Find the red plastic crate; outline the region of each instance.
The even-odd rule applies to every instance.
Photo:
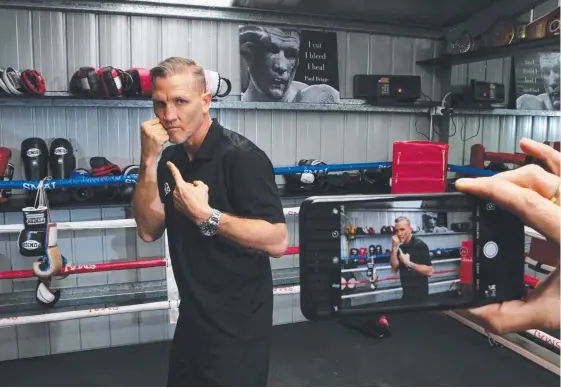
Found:
[[[393,149],[392,178],[392,193],[396,194],[415,193],[425,193],[446,192],[446,184],[449,145],[444,143],[425,141],[403,141],[401,142],[394,142]]]

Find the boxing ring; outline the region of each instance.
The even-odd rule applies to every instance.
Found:
[[[167,300],[119,306],[111,306],[68,311],[53,312],[31,315],[0,316],[0,328],[24,325],[139,312],[163,310],[169,311],[170,323],[176,323],[180,301],[169,257],[167,234],[163,233],[165,257],[112,263],[102,263],[79,265],[70,265],[64,268],[58,276],[65,275],[162,267],[166,267]],[[539,330],[529,330],[525,333],[504,335],[487,334],[484,329],[455,312],[445,311],[444,313],[476,331],[489,337],[490,342],[504,346],[549,370],[559,375],[559,360],[551,357],[553,353],[537,344],[541,343],[560,349],[560,340]],[[69,179],[46,182],[45,187],[49,189],[114,185],[136,183],[136,176],[115,176],[110,177]],[[62,231],[125,229],[135,229],[136,225],[134,219],[68,222],[57,222],[57,229]],[[392,167],[390,162],[311,166],[295,166],[274,168],[277,175],[318,171],[343,171]],[[39,182],[19,181],[0,181],[0,189],[37,189]],[[35,278],[33,270],[0,271],[0,280],[12,279]],[[489,176],[496,173],[492,171],[482,170],[469,167],[449,165],[447,171]],[[374,290],[343,296],[343,298],[359,298],[364,296],[399,291],[399,287],[379,288]],[[297,284],[273,287],[273,295],[300,294],[300,286]],[[0,225],[0,234],[18,234],[24,227],[23,223],[22,224]],[[288,207],[283,209],[285,217],[298,217],[300,207]],[[539,233],[526,226],[526,235],[531,238],[544,239]],[[540,280],[525,274],[525,281],[530,287],[534,287]],[[460,261],[460,258],[435,259],[435,265]],[[454,275],[459,269],[451,270],[435,270],[434,275]],[[368,281],[361,280],[344,283],[349,288],[367,284]],[[378,278],[379,283],[399,279],[399,276],[392,275]],[[433,285],[458,283],[460,279],[448,279],[430,284]],[[299,247],[289,247],[284,255],[299,254]],[[342,269],[342,272],[366,272],[366,268]],[[375,266],[378,272],[391,270],[389,265]],[[533,341],[529,340],[521,334],[532,337]],[[536,260],[526,259],[530,264]]]

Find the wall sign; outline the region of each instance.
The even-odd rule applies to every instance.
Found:
[[[514,57],[514,78],[516,93],[516,109],[541,110],[560,110],[560,66],[561,54],[558,52],[542,52],[540,53],[531,53],[521,54]]]
[[[242,101],[251,101],[308,103],[327,104],[340,102],[338,67],[337,40],[336,33],[251,25],[241,25],[239,28]]]

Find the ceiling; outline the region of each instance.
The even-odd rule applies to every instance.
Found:
[[[252,8],[278,10],[285,12],[292,12],[341,17],[372,22],[387,22],[439,29],[448,27],[465,21],[471,16],[480,12],[496,0],[235,0],[234,6]]]

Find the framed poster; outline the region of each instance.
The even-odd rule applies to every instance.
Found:
[[[525,53],[514,56],[514,78],[516,94],[516,109],[560,111],[560,68],[561,54],[558,52],[541,52],[537,53]]]
[[[239,29],[242,101],[251,102],[284,102],[330,104],[340,102],[338,67],[337,42],[336,33],[251,25],[241,25]]]

